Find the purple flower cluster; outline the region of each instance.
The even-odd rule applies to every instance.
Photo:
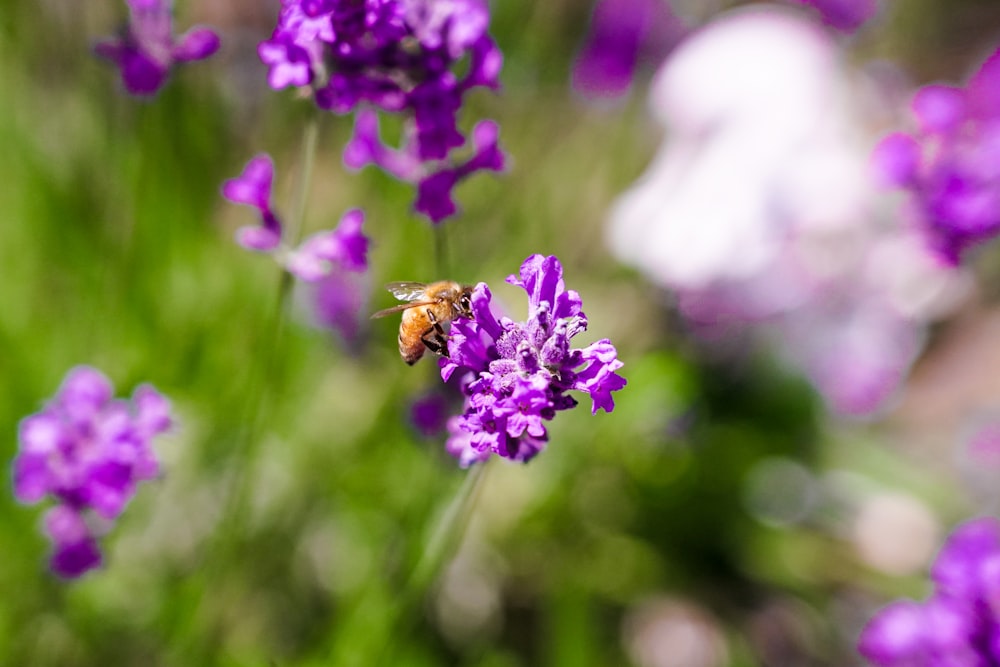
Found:
[[[468,143],[456,123],[466,92],[475,87],[497,88],[503,56],[488,34],[489,12],[486,0],[283,0],[277,25],[270,39],[259,44],[258,55],[269,68],[269,83],[275,90],[290,86],[309,87],[319,108],[340,114],[350,113],[361,104],[405,116],[404,145],[397,151],[369,150],[347,161],[356,168],[372,162],[397,177],[419,185],[423,200],[417,208],[436,224],[455,211],[449,193],[458,180],[479,169],[502,169],[498,151],[489,159],[472,158],[461,169],[451,165],[453,151]],[[377,121],[359,114],[356,141],[381,143],[378,137]],[[437,177],[433,185],[423,185],[426,180]],[[440,201],[427,201],[427,197],[439,197]]]
[[[1000,235],[1000,87],[1000,50],[996,50],[963,88],[944,85],[930,85],[919,90],[912,101],[912,110],[918,129],[912,134],[899,132],[888,135],[877,145],[873,158],[875,168],[884,183],[909,191],[914,217],[926,231],[933,249],[951,264],[958,264],[966,248]]]
[[[261,154],[251,159],[240,176],[226,181],[222,187],[222,195],[231,202],[250,206],[258,210],[261,225],[240,228],[237,232],[237,243],[250,250],[273,254],[288,271],[303,281],[316,282],[338,270],[361,273],[367,269],[367,253],[369,240],[361,231],[364,219],[363,211],[356,208],[345,213],[336,229],[319,232],[292,249],[283,244],[283,225],[271,202],[274,167],[269,155]]]
[[[103,374],[91,367],[77,367],[69,372],[53,400],[40,412],[23,419],[19,429],[19,452],[14,462],[14,493],[24,503],[36,503],[49,494],[59,503],[46,514],[44,527],[55,545],[50,567],[63,577],[76,577],[102,564],[94,520],[112,520],[119,516],[135,493],[137,483],[157,476],[158,464],[151,446],[151,439],[171,427],[170,406],[167,400],[149,385],[141,385],[134,392],[131,401],[113,399],[113,386]]]
[[[944,545],[931,570],[935,592],[923,603],[906,600],[894,602],[879,612],[862,631],[858,647],[862,655],[879,667],[977,667],[1000,664],[1000,521],[989,516],[967,522],[955,530]]]
[[[611,393],[624,387],[627,381],[615,372],[623,365],[609,339],[602,339],[582,349],[570,348],[570,339],[588,327],[578,292],[565,289],[560,261],[554,256],[531,255],[522,264],[519,276],[509,276],[506,282],[523,288],[528,293],[529,309],[527,322],[516,322],[492,313],[490,289],[482,282],[475,287],[472,297],[473,319],[458,319],[452,325],[449,342],[449,357],[440,360],[442,378],[447,381],[456,373],[462,374],[462,390],[466,397],[464,413],[449,420],[448,451],[458,458],[463,466],[487,459],[492,454],[518,461],[528,461],[542,449],[548,438],[544,422],[552,419],[556,412],[574,407],[578,402],[566,392],[572,389],[590,394],[593,410],[613,411],[614,403]]]
[[[195,28],[175,39],[173,32],[171,0],[126,0],[130,11],[130,20],[120,37],[102,41],[95,45],[95,53],[114,62],[120,69],[123,84],[129,93],[139,96],[152,96],[163,86],[172,67],[176,64],[204,59],[214,54],[220,46],[220,40],[215,32],[207,28]]]

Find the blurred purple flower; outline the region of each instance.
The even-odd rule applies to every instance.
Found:
[[[431,392],[423,395],[414,400],[410,407],[410,420],[420,435],[426,438],[435,437],[445,429],[448,417],[449,402],[446,396],[439,392]]]
[[[885,137],[876,148],[872,160],[877,174],[885,185],[904,189],[909,193],[914,216],[925,231],[934,250],[947,262],[957,265],[968,248],[1000,235],[1000,92],[1000,50],[996,50],[963,88],[941,85],[930,85],[919,90],[913,98],[911,109],[918,128],[912,133],[897,132]]]
[[[572,87],[587,98],[618,97],[624,95],[631,85],[636,69],[642,59],[657,64],[684,34],[686,28],[673,14],[668,3],[663,0],[596,0],[588,33],[583,46],[574,63],[572,75]]]
[[[878,667],[932,667],[939,666],[972,667],[997,664],[1000,660],[1000,521],[989,516],[966,522],[956,529],[946,542],[931,569],[935,590],[923,604],[908,600],[897,601],[882,609],[864,628],[858,641],[858,651]]]
[[[64,577],[75,577],[102,564],[96,534],[87,521],[87,515],[92,512],[107,521],[118,517],[135,494],[137,482],[156,477],[159,467],[150,443],[152,438],[171,427],[170,406],[167,400],[149,385],[142,385],[135,390],[131,401],[113,399],[113,389],[107,378],[95,369],[83,366],[70,371],[53,400],[40,412],[22,420],[19,430],[20,450],[14,461],[14,494],[21,502],[35,504],[47,496],[53,496],[59,504],[47,513],[44,525],[55,546],[51,564],[53,570]]]
[[[798,3],[813,7],[820,15],[824,23],[838,30],[845,32],[854,32],[875,15],[878,10],[877,0],[792,0]]]
[[[94,48],[96,54],[113,62],[120,68],[123,85],[129,93],[139,96],[151,96],[158,92],[164,84],[171,69],[175,64],[206,59],[219,49],[220,41],[216,33],[209,28],[194,28],[175,40],[172,22],[172,2],[168,0],[126,0],[130,13],[130,20],[120,37],[98,42]]]
[[[361,313],[363,309],[368,288],[367,274],[348,270],[335,263],[321,278],[308,284],[308,293],[309,305],[318,326],[335,331],[349,348],[353,348],[358,344],[362,330],[361,324],[362,320]]]
[[[473,128],[472,142],[474,153],[467,160],[452,167],[445,167],[419,181],[417,199],[414,205],[415,210],[424,214],[433,222],[437,223],[452,215],[458,210],[452,196],[452,191],[457,184],[473,173],[482,170],[503,171],[505,163],[504,157],[498,146],[499,127],[492,121],[482,121]]]
[[[611,393],[624,387],[627,381],[615,372],[623,365],[609,340],[603,339],[581,349],[570,348],[570,339],[587,328],[587,320],[582,310],[582,301],[575,291],[565,289],[561,265],[555,256],[532,255],[523,262],[519,276],[509,276],[506,282],[523,288],[529,296],[528,321],[519,323],[492,313],[490,289],[482,282],[475,287],[472,297],[473,320],[459,319],[452,324],[449,342],[449,356],[440,360],[442,378],[447,381],[458,371],[466,399],[465,412],[447,422],[450,435],[446,448],[466,466],[495,454],[517,461],[528,461],[543,448],[549,436],[543,422],[552,419],[557,411],[573,408],[578,402],[565,392],[572,390],[585,392],[592,398],[592,414],[601,408],[610,413],[615,406]]]
[[[261,218],[261,225],[257,227],[242,227],[237,232],[237,242],[247,249],[262,252],[270,252],[277,248],[281,242],[283,233],[282,224],[272,208],[271,197],[274,168],[272,159],[268,154],[264,153],[256,156],[249,161],[240,176],[225,181],[222,187],[222,193],[225,198],[234,203],[247,205],[257,209]]]
[[[408,182],[419,183],[442,173],[438,181],[449,179],[453,169],[452,152],[466,145],[467,139],[458,129],[458,117],[467,91],[480,86],[496,89],[503,56],[488,34],[489,12],[486,0],[284,0],[272,38],[259,44],[258,53],[269,69],[269,84],[276,90],[290,85],[310,88],[319,107],[341,115],[358,110],[354,140],[345,149],[344,162],[355,169],[371,163]],[[404,115],[403,147],[397,149],[387,148],[378,135],[377,116],[365,107]],[[416,208],[437,223],[455,210],[444,205]]]
[[[251,206],[260,213],[261,226],[239,228],[236,242],[250,250],[273,254],[288,271],[303,281],[314,282],[331,273],[335,268],[353,272],[364,272],[367,268],[367,255],[369,240],[361,231],[365,214],[358,208],[345,213],[336,229],[319,232],[304,241],[294,250],[284,245],[282,223],[272,207],[271,198],[274,170],[270,155],[261,154],[251,159],[240,176],[225,181],[222,187],[223,197],[234,203]]]
[[[336,229],[320,232],[307,239],[295,250],[288,253],[285,264],[288,271],[304,281],[313,282],[329,274],[333,265],[347,271],[360,272],[367,270],[367,254],[369,239],[360,231],[364,220],[364,213],[358,208],[345,213]]]

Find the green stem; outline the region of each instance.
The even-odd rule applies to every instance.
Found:
[[[443,280],[450,279],[450,269],[447,254],[447,238],[444,229],[444,223],[440,223],[433,226],[435,269],[436,273],[434,277],[435,280]]]
[[[417,611],[420,604],[446,564],[451,560],[461,545],[475,508],[476,502],[486,477],[488,462],[476,466],[469,471],[455,495],[441,514],[422,550],[419,558],[392,610],[387,627],[390,634],[389,641],[382,644],[378,651],[380,658],[372,664],[389,664],[386,659],[392,657],[389,653],[392,638],[400,640],[411,631],[418,618]]]
[[[285,234],[290,246],[296,246],[303,231],[305,214],[318,140],[319,128],[318,118],[314,115],[306,122],[302,143],[300,169],[295,201],[292,207],[292,214],[288,221]]]
[[[247,413],[232,452],[232,459],[236,477],[224,504],[215,545],[208,550],[209,561],[205,569],[203,585],[207,588],[216,584],[230,558],[238,558],[241,538],[245,531],[254,479],[253,465],[271,413],[272,398],[280,389],[281,351],[291,293],[294,282],[292,275],[282,269],[278,281],[274,305],[266,330],[261,333],[258,345],[260,361],[248,380],[246,394]],[[313,117],[304,129],[299,179],[290,208],[292,216],[286,220],[285,236],[293,245],[302,231],[311,175],[317,146],[318,122]],[[199,634],[188,629],[192,641]],[[202,635],[198,640],[206,641]]]

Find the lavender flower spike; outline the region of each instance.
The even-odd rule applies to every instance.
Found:
[[[195,28],[176,39],[173,34],[172,15],[172,2],[168,0],[126,0],[130,11],[130,21],[120,37],[99,42],[94,49],[96,54],[113,62],[120,68],[123,84],[130,94],[138,96],[152,96],[163,86],[172,67],[176,64],[204,59],[214,54],[220,46],[220,40],[215,32],[207,28]]]
[[[927,667],[944,666],[969,667],[1000,664],[1000,534],[1000,521],[990,516],[967,522],[956,529],[946,542],[931,569],[931,576],[936,586],[934,593],[923,603],[906,600],[894,602],[879,612],[866,626],[860,636],[858,648],[862,655],[879,667]]]
[[[153,437],[167,430],[171,424],[169,402],[152,387],[144,384],[136,389],[131,400],[113,399],[113,389],[107,378],[95,369],[83,365],[70,371],[53,400],[41,411],[24,419],[19,428],[20,449],[13,465],[14,494],[21,502],[33,504],[50,495],[58,502],[45,516],[45,528],[54,545],[51,567],[59,575],[70,578],[79,576],[102,563],[96,532],[88,518],[92,513],[108,521],[118,517],[135,494],[137,482],[156,477],[159,467],[150,444]]]
[[[503,56],[489,34],[489,6],[487,0],[283,0],[274,32],[258,46],[258,55],[268,67],[268,83],[274,89],[296,86],[310,94],[319,108],[338,114],[357,112],[356,136],[345,151],[345,162],[354,169],[372,163],[398,178],[423,187],[425,180],[441,175],[430,187],[429,203],[415,207],[436,221],[455,212],[448,196],[450,186],[475,169],[456,167],[455,151],[466,149],[469,142],[459,127],[458,118],[469,91],[477,87],[498,88]],[[386,146],[378,136],[376,111],[402,115],[404,126],[402,144],[397,148]]]
[[[587,320],[582,310],[582,301],[575,291],[565,289],[560,261],[554,256],[531,255],[522,264],[519,276],[509,276],[507,282],[523,288],[529,296],[528,321],[516,322],[492,313],[490,289],[482,282],[475,287],[472,297],[473,320],[459,319],[453,323],[449,341],[449,357],[440,359],[442,378],[447,381],[457,371],[462,378],[462,390],[466,397],[464,414],[449,420],[447,449],[466,466],[494,455],[525,462],[542,450],[549,437],[544,422],[551,420],[556,412],[574,407],[578,402],[567,393],[570,389],[591,395],[593,414],[600,408],[610,413],[615,405],[610,393],[624,387],[627,381],[615,372],[623,366],[611,341],[603,339],[583,349],[570,348],[570,339],[587,328]]]

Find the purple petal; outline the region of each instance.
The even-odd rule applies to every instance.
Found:
[[[592,414],[596,414],[599,408],[610,413],[614,408],[614,401],[610,393],[619,390],[626,386],[627,381],[615,372],[624,365],[617,358],[617,351],[608,339],[603,339],[582,350],[582,358],[590,364],[581,371],[577,372],[573,388],[588,393],[593,400]]]
[[[73,420],[85,421],[89,420],[108,404],[113,395],[113,388],[107,377],[99,371],[91,367],[85,366],[80,366],[71,370],[62,384],[57,394],[56,401],[60,409],[66,412]]]
[[[57,483],[53,476],[46,456],[35,453],[21,452],[14,461],[13,485],[15,498],[22,503],[34,504],[55,490]]]
[[[186,62],[195,61],[207,58],[217,52],[220,46],[219,36],[212,30],[207,28],[194,28],[181,36],[173,48],[172,54],[174,59],[179,62]]]
[[[364,212],[360,209],[353,209],[346,212],[333,232],[333,236],[336,242],[336,252],[333,258],[337,259],[342,267],[350,271],[359,272],[364,271],[368,268],[367,257],[370,240],[361,231],[364,220]]]
[[[966,108],[964,92],[951,86],[937,85],[931,85],[921,88],[915,95],[912,102],[912,110],[922,132],[932,134],[953,132],[965,120]]]
[[[131,94],[139,96],[152,96],[165,84],[169,68],[156,60],[148,57],[141,52],[126,49],[121,55],[119,61],[123,83],[127,91]]]
[[[369,164],[374,164],[388,173],[404,181],[415,181],[421,170],[421,163],[419,159],[405,151],[394,150],[384,145],[380,139],[378,114],[369,108],[358,111],[356,116],[353,136],[344,149],[343,159],[346,166],[352,169],[360,169]]]
[[[362,274],[344,271],[336,268],[316,282],[313,297],[313,307],[319,325],[337,331],[348,344],[356,343],[361,332],[359,320],[366,291],[366,282]]]
[[[1000,521],[991,517],[983,517],[963,524],[954,530],[939,554],[931,570],[931,576],[942,591],[960,598],[972,597],[977,593],[980,583],[980,567],[987,559],[1000,554]]]
[[[71,578],[77,577],[101,565],[101,555],[95,540],[79,511],[64,505],[58,505],[47,512],[44,519],[45,530],[54,543],[54,550],[50,564],[52,570],[61,576]]]
[[[279,90],[291,85],[296,86],[305,86],[311,84],[313,80],[312,60],[308,51],[292,41],[291,36],[281,35],[258,44],[258,55],[263,63],[269,66],[268,83],[272,89]]]
[[[1000,118],[1000,49],[996,49],[987,59],[969,81],[966,92],[970,112],[980,119],[995,119]]]
[[[871,164],[877,180],[884,186],[895,187],[903,187],[912,184],[916,179],[920,162],[920,145],[910,136],[903,133],[894,133],[885,137],[876,146],[871,157]]]
[[[574,89],[587,96],[600,97],[616,97],[625,93],[630,87],[640,50],[661,3],[657,0],[599,0],[594,9],[587,40],[573,67],[572,81]]]
[[[265,153],[261,153],[250,160],[238,177],[225,181],[222,187],[222,193],[225,198],[234,203],[252,206],[262,211],[269,210],[274,169],[271,157]]]
[[[143,438],[150,438],[167,430],[171,427],[172,422],[170,413],[171,409],[170,401],[149,384],[142,384],[133,393],[133,401],[136,411],[136,426]]]
[[[893,603],[880,611],[864,628],[859,639],[858,650],[864,657],[881,667],[892,667],[903,663],[906,659],[920,656],[925,649],[924,636],[926,625],[924,610],[918,603],[906,600]]]
[[[280,235],[269,229],[262,227],[242,227],[236,231],[236,239],[237,243],[248,250],[260,252],[269,252],[275,249],[280,245],[281,239]]]
[[[422,179],[418,183],[418,192],[414,207],[416,211],[425,215],[435,224],[440,222],[456,213],[457,207],[452,197],[452,191],[458,181],[458,174],[452,169],[445,169]]]
[[[85,488],[85,497],[87,504],[95,510],[98,514],[107,519],[114,519],[122,512],[135,491],[131,465],[115,461],[107,461],[90,469]]]

